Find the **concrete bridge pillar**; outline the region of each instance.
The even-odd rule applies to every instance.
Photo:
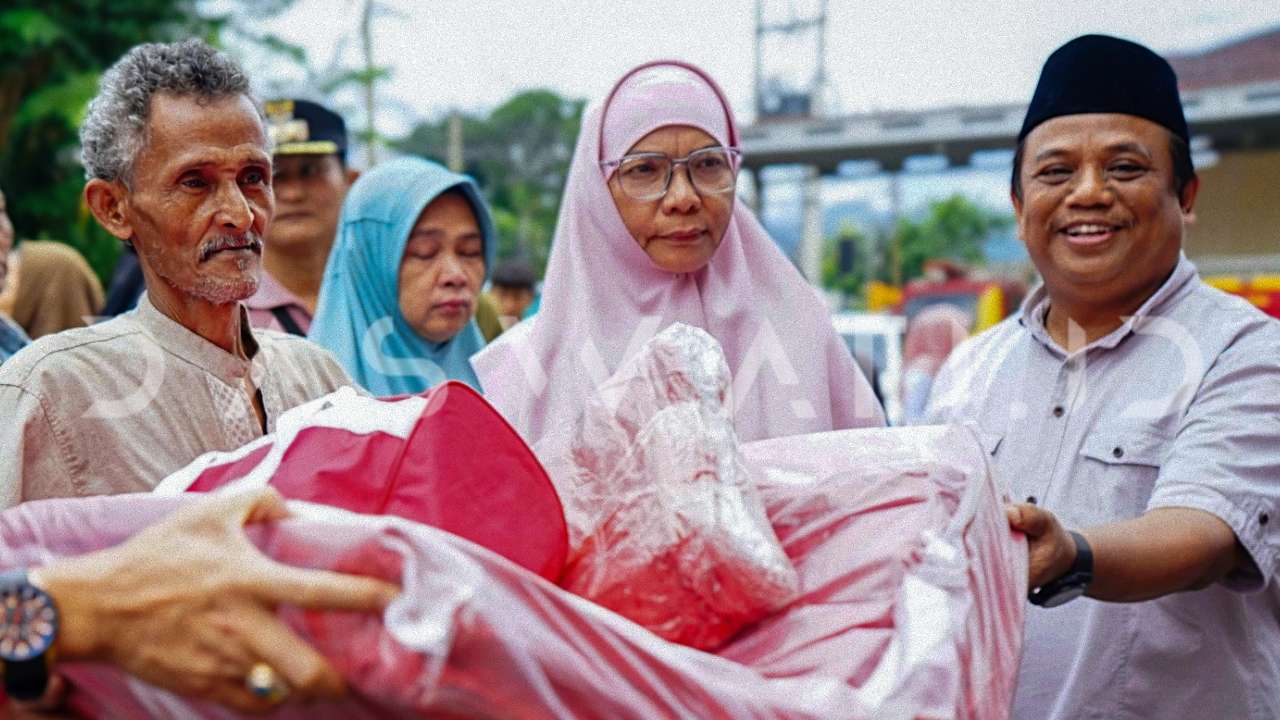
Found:
[[[761,181],[762,168],[742,167],[738,185],[738,200],[746,202],[758,219],[763,222],[764,204],[762,179]]]
[[[822,263],[825,241],[823,230],[823,213],[821,193],[821,175],[817,167],[809,166],[802,181],[802,233],[796,255],[797,265],[805,278],[815,285],[820,285]]]

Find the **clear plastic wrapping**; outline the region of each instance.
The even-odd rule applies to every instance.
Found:
[[[666,639],[704,649],[719,647],[741,628],[784,606],[798,592],[799,580],[769,524],[760,499],[741,462],[728,404],[729,372],[719,345],[705,331],[677,323],[653,338],[600,389],[577,425],[571,447],[572,464],[557,484],[568,509],[571,544],[570,559],[561,583],[565,588],[633,620]]]
[[[251,538],[266,553],[286,563],[374,574],[402,581],[404,592],[381,617],[344,613],[306,613],[283,606],[280,617],[333,661],[347,679],[353,696],[337,704],[282,708],[271,717],[313,720],[412,717],[531,718],[852,718],[1007,718],[1020,647],[1026,572],[1024,547],[1009,531],[983,452],[970,431],[943,427],[839,432],[745,444],[741,455],[759,490],[771,525],[800,579],[800,592],[786,607],[743,631],[714,654],[673,643],[454,534],[402,519],[364,515],[297,503],[298,517],[252,531]],[[31,502],[0,514],[0,569],[30,565],[119,543],[192,498],[145,495]],[[102,665],[60,665],[74,688],[75,707],[89,717],[232,717],[219,708],[178,698]]]

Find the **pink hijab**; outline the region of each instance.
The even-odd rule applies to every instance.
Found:
[[[924,308],[910,320],[905,336],[903,365],[905,369],[919,368],[932,376],[936,374],[955,347],[968,338],[972,321],[968,313],[954,305],[939,304]]]
[[[656,267],[626,229],[610,193],[600,161],[617,159],[641,138],[661,126],[686,125],[702,129],[726,147],[737,147],[738,135],[729,106],[718,86],[700,69],[682,62],[663,61],[645,64],[625,74],[604,101],[587,109],[571,164],[538,315],[508,331],[471,359],[486,396],[537,450],[547,438],[567,434],[598,387],[647,340],[676,321],[702,328],[720,341],[733,376],[732,398],[736,430],[741,441],[884,424],[883,413],[870,387],[832,327],[827,308],[744,205],[736,202],[724,238],[707,267],[693,273],[674,274]]]

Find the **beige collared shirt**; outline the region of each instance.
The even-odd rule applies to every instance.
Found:
[[[282,412],[353,382],[329,352],[303,339],[268,331],[252,330],[243,317],[244,344],[252,360],[237,358],[160,313],[144,294],[135,311],[98,325],[68,331],[40,339],[0,366],[0,510],[33,499],[148,491],[166,476],[206,452],[232,450],[263,435],[245,386],[246,376],[260,390],[269,432]]]

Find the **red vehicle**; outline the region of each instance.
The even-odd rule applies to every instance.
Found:
[[[866,291],[868,312],[890,311],[905,317],[908,321],[924,308],[937,304],[950,304],[967,313],[974,320],[970,331],[975,334],[993,326],[1012,313],[1019,307],[1026,293],[1026,287],[1022,282],[997,278],[974,278],[966,267],[948,260],[934,259],[926,262],[924,266],[925,276],[909,282],[902,288],[878,282],[869,283]]]

